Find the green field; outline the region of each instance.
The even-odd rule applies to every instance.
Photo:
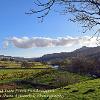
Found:
[[[94,79],[96,80],[92,80],[79,83],[72,85],[67,86],[62,88],[55,89],[50,91],[46,91],[44,92],[45,91],[35,92],[31,93],[31,96],[27,98],[28,97],[21,97],[9,99],[10,100],[100,100],[100,79]],[[41,97],[41,95],[43,96],[45,97]],[[29,94],[25,95],[28,96],[28,95]],[[35,97],[30,97],[33,96]]]
[[[0,61],[0,68],[3,68],[1,67],[6,68],[22,68],[21,64],[24,62],[20,62],[10,61]],[[31,66],[28,66],[29,68],[48,68],[50,66],[46,65],[45,65],[39,62],[28,62],[30,64],[31,63]],[[26,67],[27,67],[27,66],[26,66]]]
[[[42,69],[38,70],[30,69],[1,69],[0,72],[0,83],[11,82],[15,80],[18,80],[27,78],[33,76],[38,73],[42,71]]]
[[[29,69],[13,67],[10,69],[11,67],[7,69],[1,68],[0,71],[0,99],[7,100],[99,100],[100,90],[100,79],[93,79],[92,77],[84,76],[75,73],[71,73],[66,71],[57,70],[57,69],[50,68],[50,66],[41,64],[40,63],[36,63],[34,66],[36,67],[28,68]],[[7,62],[7,63],[11,63],[10,65],[14,65],[11,62]],[[8,90],[10,92],[8,92],[4,90]],[[14,62],[13,62],[13,63],[17,64]],[[3,91],[3,92],[1,91],[2,89]],[[34,68],[36,69],[31,69]],[[43,69],[46,68],[48,69]]]
[[[34,92],[28,92],[28,91],[24,93],[25,92],[18,93],[20,92],[16,92],[19,98],[19,93],[22,96],[29,95],[33,96],[34,93],[35,97],[35,100],[37,100],[38,97],[38,100],[44,99],[42,100],[46,100],[43,98],[41,98],[41,99],[38,96],[40,93],[42,96],[45,95],[58,95],[59,98],[59,93],[61,94],[63,89],[62,89],[63,87],[68,85],[77,83],[87,81],[85,80],[89,80],[91,79],[90,77],[82,76],[72,73],[66,72],[58,71],[54,69],[45,69],[47,70],[41,69],[15,69],[17,70],[13,69],[1,69],[0,72],[0,77],[1,75],[0,82],[0,90],[14,90],[19,89],[20,91],[20,89],[24,90],[24,89],[26,90],[31,89],[29,90],[34,90]],[[15,93],[9,92],[8,94],[12,95],[16,98],[15,99],[16,100],[17,100],[19,99],[15,97]],[[49,92],[45,94],[44,94],[44,90],[45,91],[47,90],[54,91],[49,94]],[[26,97],[20,100],[29,100],[27,99],[26,98]],[[37,89],[42,92],[39,92],[41,93],[35,91]],[[14,98],[5,98],[11,100]],[[31,100],[32,100],[32,98],[28,98]],[[58,88],[60,89],[57,89]]]

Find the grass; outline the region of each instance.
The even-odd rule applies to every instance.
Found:
[[[21,67],[21,63],[19,61],[18,63],[14,61],[0,61],[0,66],[4,66],[8,68],[14,68],[12,67],[16,68],[20,68]]]
[[[16,80],[23,79],[33,76],[37,73],[41,72],[43,70],[41,69],[37,70],[31,69],[1,69],[0,72],[0,83],[10,82]]]
[[[0,66],[4,66],[6,68],[21,68],[21,64],[22,62],[9,61],[0,61]],[[43,63],[35,62],[29,62],[27,63],[31,63],[30,69],[31,68],[49,68],[49,66],[47,65],[41,64]]]
[[[81,76],[73,73],[58,71],[53,69],[45,70],[40,70],[24,69],[19,69],[15,70],[13,69],[9,69],[7,70],[0,70],[0,74],[8,76],[11,76],[8,78],[4,78],[4,82],[2,79],[1,82],[1,83],[5,84],[6,83],[13,82],[21,80],[30,81],[32,84],[32,82],[38,84],[52,85],[57,87],[61,87],[60,88],[54,89],[45,90],[45,88],[41,90],[38,90],[38,91],[34,88],[29,86],[29,84],[26,84],[26,87],[24,83],[23,84],[19,84],[20,87],[22,87],[18,90],[22,89],[22,92],[18,92],[18,91],[14,93],[10,92],[6,94],[8,95],[13,95],[14,98],[10,98],[7,100],[60,100],[58,99],[63,100],[74,100],[72,96],[71,95],[75,96],[76,94],[77,93],[81,91],[78,89],[82,89],[80,87],[78,88],[77,89],[78,85],[76,84],[76,86],[72,85],[71,85],[68,84],[73,84],[77,83],[82,82],[84,83],[84,81],[92,79],[90,78],[85,76]],[[64,87],[62,87],[66,85],[70,85],[69,86]],[[33,90],[31,92],[27,91],[29,90]],[[15,92],[17,88],[16,89],[12,89],[10,90],[15,90]],[[69,99],[67,98],[71,97],[71,99]],[[87,91],[89,92],[92,90]],[[17,94],[17,96],[14,95]],[[86,92],[85,90],[84,92]],[[81,100],[80,98],[79,100]],[[24,90],[26,91],[23,91]],[[93,90],[92,91],[93,93]]]
[[[61,71],[57,70],[50,68],[52,69],[0,69],[0,90],[3,87],[7,89],[11,88],[9,89],[16,91],[15,92],[16,93],[10,92],[5,94],[7,95],[11,95],[14,97],[12,98],[8,98],[8,100],[99,100],[100,96],[100,79],[92,79],[91,77],[83,76],[73,73],[72,73],[65,71]],[[49,68],[49,66],[48,65],[44,65],[39,63],[38,65],[38,63],[33,66],[30,67],[35,68]],[[12,66],[13,67],[15,63],[16,67],[17,67],[16,63],[12,62],[7,62],[5,63],[10,65],[8,67]],[[46,89],[45,86],[52,86],[55,88],[51,89]],[[17,88],[12,88],[14,86],[11,86],[12,83],[17,84],[16,87]],[[37,85],[38,83],[39,87],[34,87],[33,88],[33,84]],[[21,92],[15,90],[17,89],[22,90]],[[41,87],[40,86],[44,86],[41,90]],[[32,90],[33,91],[28,91],[28,90]],[[0,95],[3,95],[1,92]],[[19,86],[20,88],[20,89],[18,88]],[[19,65],[18,67],[20,68]],[[2,63],[4,63],[3,61]],[[36,89],[38,88],[38,90]],[[24,90],[26,91],[23,91]]]
[[[22,70],[21,66],[21,62],[9,61],[0,61],[0,66],[5,66],[6,68],[10,68],[8,69],[3,68],[3,70],[1,67],[0,72],[0,83],[4,83],[11,82],[16,80],[20,80],[23,79],[23,80],[30,77],[34,76],[36,74],[42,72],[40,71],[45,71],[41,68],[47,68],[51,68],[47,65],[44,65],[38,62],[28,62],[32,64],[31,65],[29,69],[28,69],[23,68]],[[33,69],[30,68],[36,68],[37,70]],[[42,69],[37,69],[38,68],[40,68]],[[11,68],[13,69],[10,69]],[[17,68],[19,69],[16,69]]]
[[[32,82],[33,80],[35,83],[39,83],[53,86],[58,87],[66,86],[67,85],[77,83],[83,81],[85,81],[91,79],[90,77],[85,76],[81,76],[77,74],[71,73],[66,71],[62,71],[53,70],[49,71],[49,72],[36,77],[28,79],[29,80]]]
[[[93,79],[95,80],[91,80],[83,82],[82,82],[72,85],[67,86],[62,88],[55,89],[48,91],[46,91],[46,92],[42,90],[43,91],[34,92],[30,94],[30,97],[26,98],[28,97],[20,97],[9,99],[7,100],[100,100],[100,79]],[[28,94],[25,96],[29,96]],[[42,97],[43,96],[45,97]]]

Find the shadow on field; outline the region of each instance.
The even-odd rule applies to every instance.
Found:
[[[57,87],[44,84],[34,83],[31,82],[27,80],[19,80],[15,82],[17,83],[16,84],[20,86],[21,85],[27,86],[31,86],[32,88],[39,89],[44,89],[42,90],[49,89],[53,89],[57,88]]]

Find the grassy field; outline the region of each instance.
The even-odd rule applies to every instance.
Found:
[[[86,81],[92,79],[89,77],[85,76],[81,76],[73,73],[58,71],[54,69],[45,69],[47,70],[42,69],[38,70],[40,69],[35,70],[33,69],[9,69],[3,70],[5,69],[1,70],[0,71],[0,90],[10,90],[14,90],[14,93],[10,92],[5,94],[8,95],[13,95],[13,98],[7,98],[5,99],[12,100],[20,100],[18,99],[25,100],[47,100],[46,98],[48,97],[43,97],[43,98],[40,96],[46,96],[44,95],[50,96],[51,94],[51,96],[55,95],[56,97],[56,99],[53,100],[56,100],[58,98],[62,98],[63,97],[58,97],[60,92],[60,96],[61,96],[62,93],[64,96],[65,89],[63,89],[64,86],[68,86],[68,85],[77,83]],[[22,89],[22,92],[16,92],[15,93],[16,89]],[[28,96],[26,95],[30,95],[31,96],[27,98],[24,96]],[[1,93],[0,95],[2,96],[4,96],[2,95],[6,93]],[[19,97],[21,96],[19,95],[23,96],[23,98],[17,98]],[[46,92],[44,91],[49,91],[49,90],[52,92]],[[27,91],[29,90],[32,90],[32,92]],[[38,91],[36,90],[37,88],[38,90]],[[16,93],[17,97],[15,95]],[[34,95],[34,99],[33,97]],[[24,90],[26,91],[23,91]]]
[[[11,81],[23,79],[33,76],[38,73],[42,71],[42,69],[38,70],[40,69],[36,70],[32,69],[1,69],[0,72],[0,83],[11,82]]]
[[[90,77],[84,76],[78,74],[72,73],[66,71],[62,71],[51,68],[50,67],[50,66],[37,63],[36,65],[35,63],[35,68],[37,68],[37,69],[27,69],[23,68],[21,70],[20,66],[18,69],[0,69],[0,100],[2,99],[3,100],[99,100],[100,90],[100,79],[94,79]],[[48,68],[46,69],[42,69],[43,68]],[[8,62],[6,63],[10,63],[12,62]],[[2,89],[3,91],[3,92],[1,91]],[[11,65],[13,65],[12,63]],[[40,68],[39,70],[38,68]],[[8,93],[7,91],[8,89]]]
[[[6,68],[23,68],[21,66],[22,62],[8,61],[0,61],[0,68],[3,68],[1,67]],[[39,62],[28,62],[30,64],[31,63],[31,66],[28,68],[48,68],[50,66],[46,65],[45,65]]]
[[[100,100],[100,79],[93,79],[95,80],[91,80],[83,82],[82,82],[72,85],[67,86],[62,88],[54,89],[46,91],[31,92],[29,96],[29,94],[24,95],[27,97],[23,97],[11,98],[7,100]]]
[[[21,67],[21,63],[19,61],[18,63],[14,61],[0,61],[0,66],[4,66],[8,68],[14,68],[12,67],[19,68]]]

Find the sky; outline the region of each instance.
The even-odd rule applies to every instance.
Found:
[[[82,29],[80,25],[76,23],[73,23],[69,21],[68,20],[69,15],[63,16],[65,15],[61,15],[58,13],[52,12],[47,16],[45,18],[43,22],[41,24],[39,21],[34,15],[28,15],[24,13],[27,12],[33,7],[33,0],[0,0],[0,55],[7,55],[21,57],[39,57],[45,54],[48,54],[62,52],[69,52],[74,50],[80,47],[85,45],[88,46],[95,46],[95,37],[91,42],[88,42],[88,37],[84,34],[83,36],[82,31]],[[85,40],[85,41],[83,44],[83,40]]]

